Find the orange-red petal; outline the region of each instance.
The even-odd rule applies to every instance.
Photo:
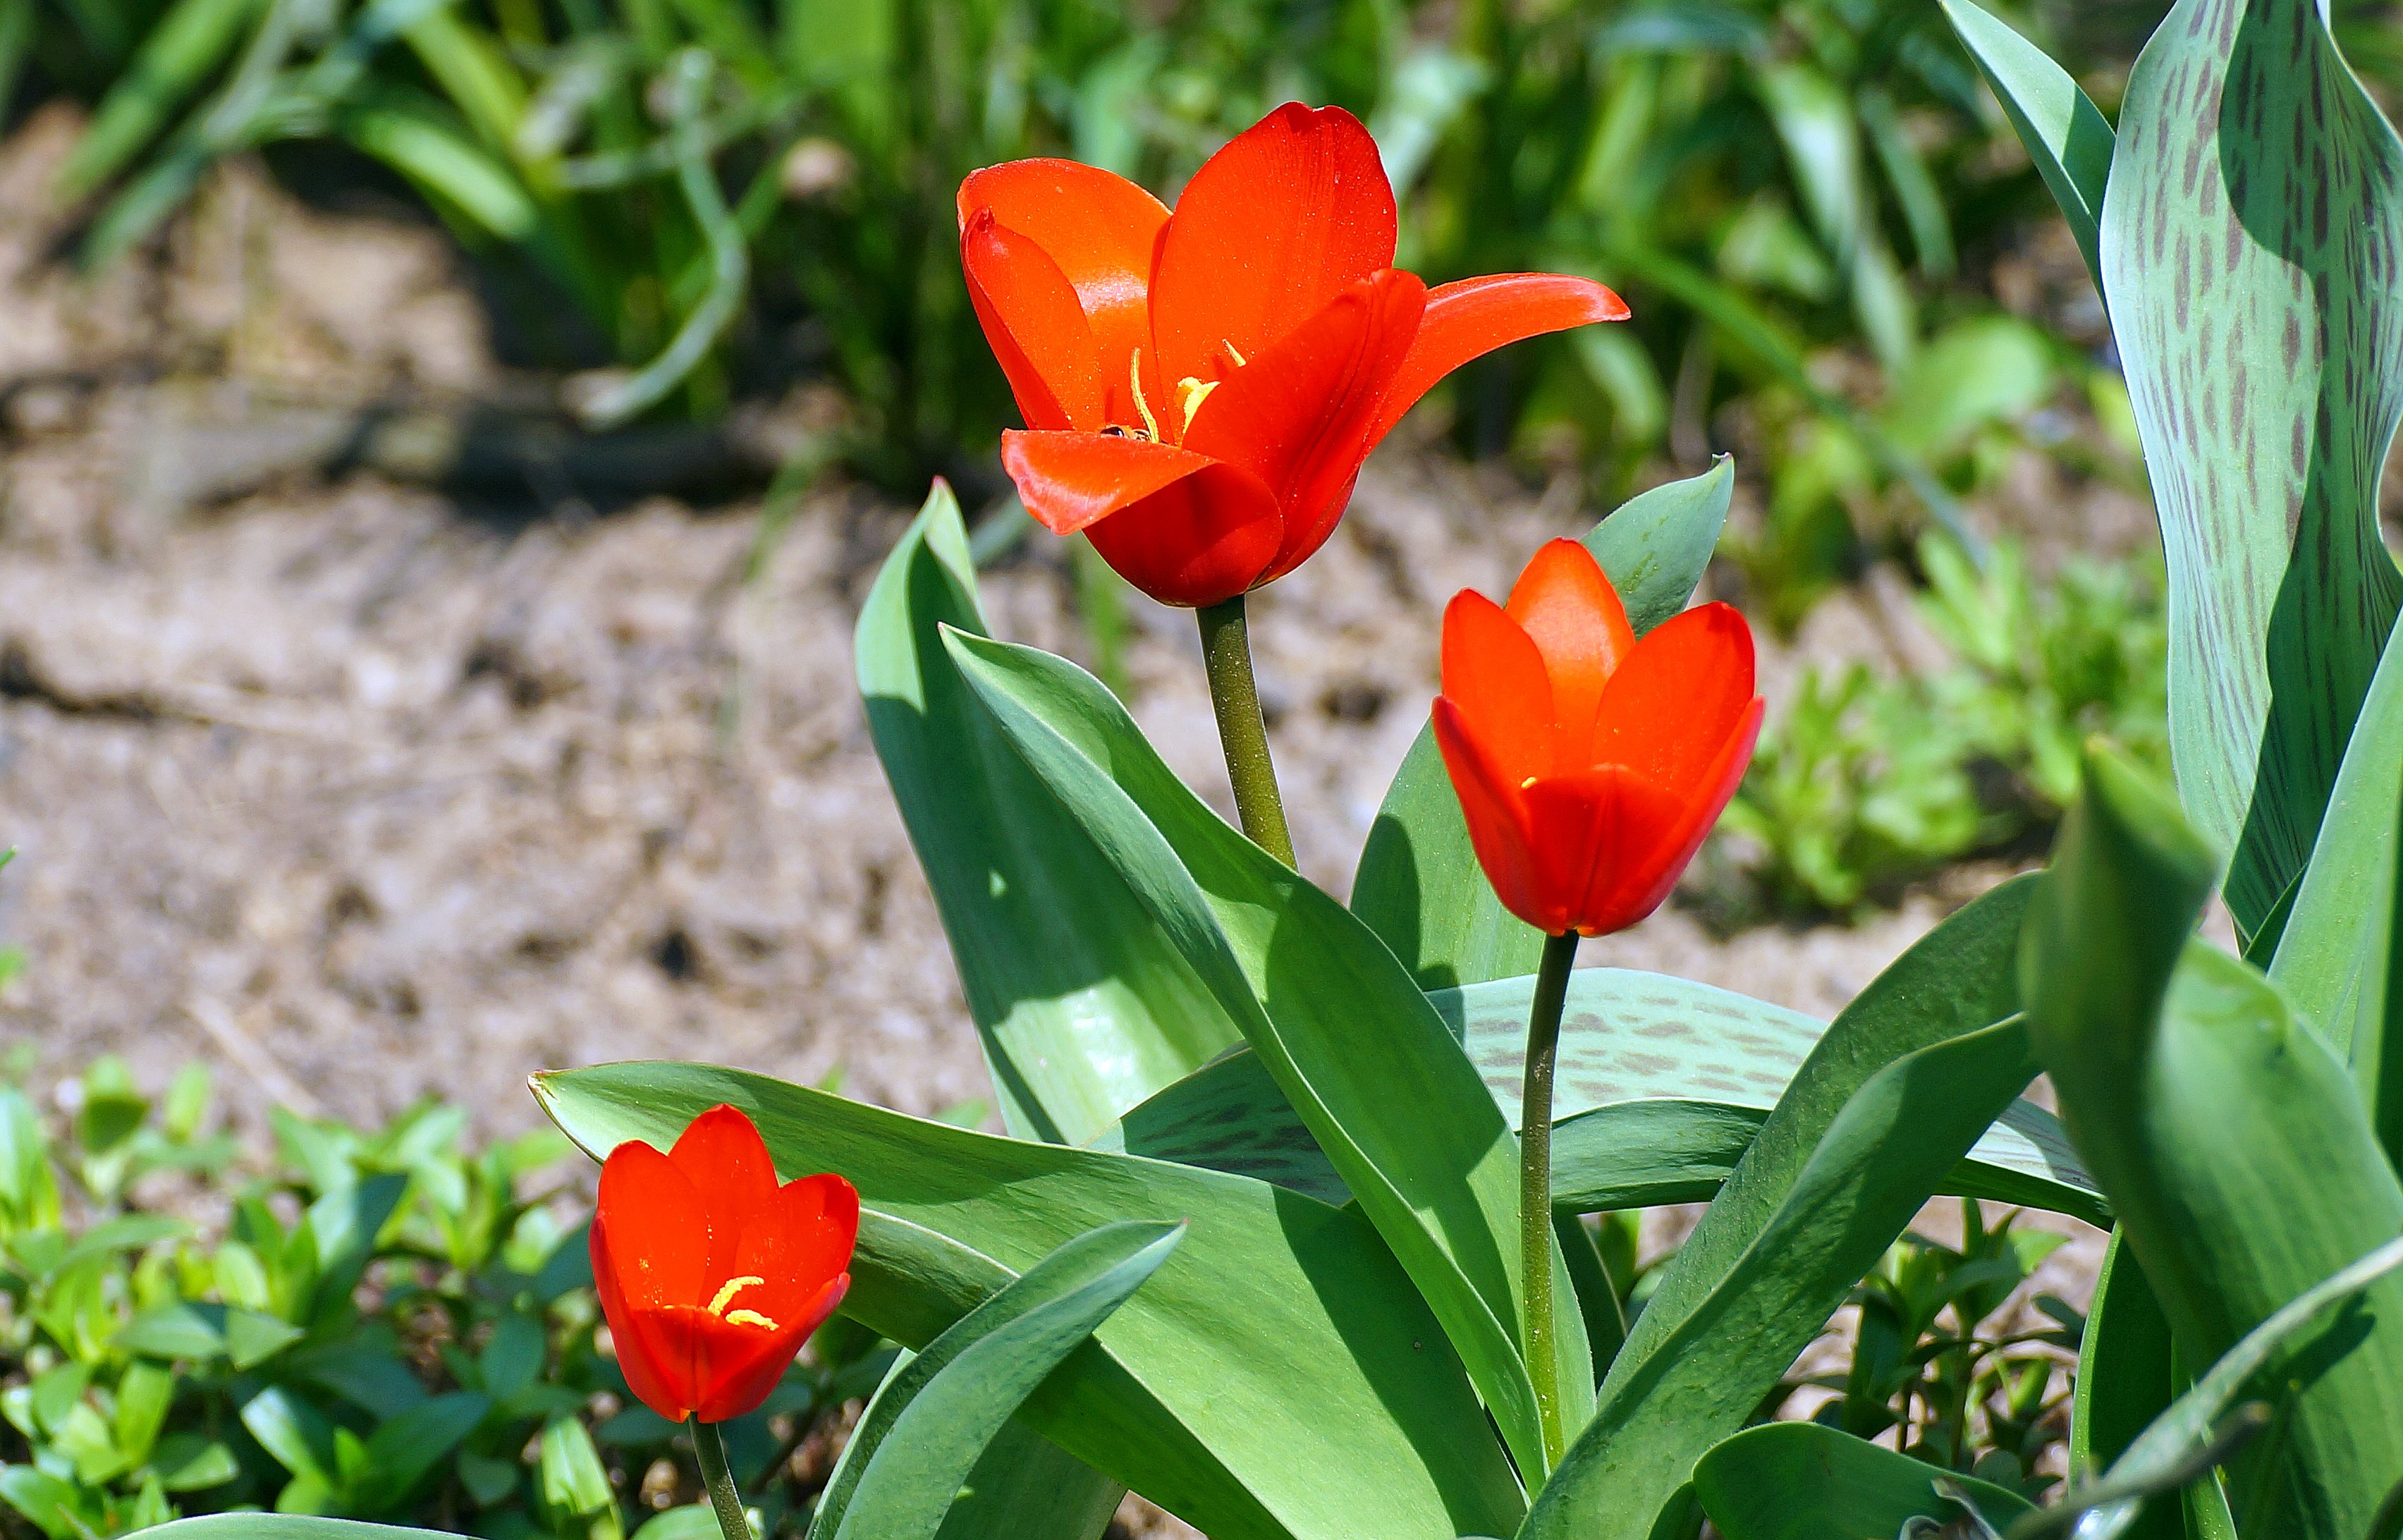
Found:
[[[597,1293],[611,1331],[614,1353],[630,1389],[638,1400],[669,1422],[681,1422],[692,1408],[695,1389],[687,1377],[671,1373],[661,1350],[646,1331],[646,1318],[655,1307],[633,1305],[628,1298],[624,1280],[631,1272],[639,1279],[640,1273],[610,1244],[607,1214],[597,1212],[589,1231],[589,1243]]]
[[[1355,118],[1340,108],[1313,109],[1287,103],[1216,151],[1187,185],[1160,240],[1149,286],[1153,333],[1163,380],[1221,378],[1229,347],[1247,360],[1263,352],[1354,283],[1393,264],[1396,235],[1396,203],[1374,142]]]
[[[1665,863],[1666,838],[1678,827],[1686,809],[1680,789],[1654,784],[1618,765],[1608,765],[1539,780],[1525,792],[1532,842],[1538,853],[1544,892],[1558,904],[1563,927],[1588,935],[1607,934],[1632,924],[1656,908],[1684,863],[1669,869],[1665,885],[1659,881]]]
[[[1642,921],[1666,900],[1744,777],[1759,730],[1764,704],[1757,698],[1750,702],[1729,734],[1716,747],[1694,782],[1660,790],[1674,805],[1674,814],[1658,820],[1638,842],[1630,842],[1619,860],[1597,865],[1585,894],[1576,906],[1578,926],[1589,935],[1608,934]],[[1619,771],[1629,784],[1651,785],[1631,772]]]
[[[604,1163],[596,1208],[599,1222],[605,1223],[620,1282],[630,1305],[642,1306],[696,1302],[708,1274],[709,1222],[702,1196],[680,1162],[640,1141],[618,1145]]]
[[[1030,239],[1049,255],[1073,286],[1093,332],[1104,384],[1123,394],[1128,357],[1151,340],[1146,295],[1159,236],[1170,212],[1142,187],[1109,172],[1064,160],[1036,159],[1007,163],[972,173],[958,189],[959,218],[965,232],[978,210],[989,210],[1000,224]],[[1132,412],[1116,414],[1114,421],[1132,423]]]
[[[962,263],[972,305],[1029,427],[1044,430],[1098,429],[1104,425],[1107,399],[1100,351],[1076,291],[1054,260],[1030,238],[997,223],[990,210],[979,209],[962,235]]]
[[[859,1220],[859,1201],[854,1188],[840,1175],[826,1173],[799,1178],[777,1192],[771,1209],[743,1233],[730,1276],[758,1277],[764,1283],[735,1300],[783,1324],[801,1313],[810,1298],[847,1268],[854,1247]]]
[[[1447,605],[1441,631],[1441,688],[1460,725],[1506,785],[1514,788],[1528,778],[1551,772],[1554,756],[1554,704],[1543,658],[1532,637],[1499,606],[1475,590],[1461,590]]]
[[[1285,545],[1317,544],[1340,515],[1367,451],[1367,428],[1418,326],[1424,289],[1415,275],[1389,268],[1348,286],[1313,315],[1223,380],[1202,403],[1183,440],[1185,447],[1252,471],[1274,494],[1285,521],[1278,563]]]
[[[1283,521],[1274,499],[1259,479],[1237,466],[1208,460],[1200,470],[1091,525],[1086,532],[1097,552],[1135,588],[1163,604],[1199,608],[1222,602],[1252,589],[1279,548]]]
[[[1433,705],[1433,729],[1482,870],[1505,909],[1526,923],[1556,935],[1566,928],[1565,919],[1541,888],[1531,830],[1517,782],[1498,768],[1464,721],[1459,707],[1448,697],[1439,697]]]
[[[1551,689],[1556,759],[1544,772],[1567,772],[1601,762],[1591,752],[1595,718],[1608,678],[1637,645],[1620,600],[1594,556],[1577,541],[1558,538],[1544,545],[1521,573],[1505,608],[1526,632],[1541,655]]]
[[[1441,285],[1428,292],[1424,321],[1412,348],[1371,425],[1372,447],[1443,377],[1475,358],[1515,340],[1588,324],[1626,319],[1630,312],[1618,297],[1601,284],[1565,274],[1493,274]]]
[[[1590,762],[1624,764],[1646,779],[1668,786],[1696,784],[1755,699],[1754,641],[1742,615],[1725,604],[1710,604],[1679,614],[1654,629],[1634,647],[1605,687],[1595,728]]]
[[[1002,460],[1030,514],[1056,534],[1074,534],[1211,465],[1210,457],[1169,444],[1110,434],[1005,431],[1002,439]]]
[[[743,1271],[736,1264],[744,1234],[769,1218],[778,1200],[778,1182],[772,1160],[756,1127],[745,1114],[722,1103],[696,1117],[678,1139],[669,1157],[698,1196],[708,1228],[708,1247],[701,1289],[688,1297],[668,1298],[666,1302],[702,1304],[717,1283]]]

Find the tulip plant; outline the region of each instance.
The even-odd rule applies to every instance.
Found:
[[[941,485],[887,562],[858,619],[856,669],[877,747],[940,910],[1007,1132],[963,1131],[729,1068],[614,1063],[538,1076],[540,1104],[605,1171],[593,1253],[621,1365],[664,1415],[733,1409],[828,1303],[911,1350],[870,1404],[810,1525],[812,1537],[1094,1539],[1131,1487],[1220,1540],[1628,1540],[1925,1533],[2389,1538],[2403,1521],[2402,1047],[2403,661],[2388,644],[2403,580],[2377,537],[2377,476],[2403,399],[2403,148],[2348,72],[2310,0],[2181,0],[2136,65],[2117,132],[2040,51],[1965,0],[1946,12],[2060,201],[2108,303],[2156,486],[2169,564],[2175,800],[2097,746],[2049,868],[1997,886],[1906,950],[1830,1022],[1662,975],[1569,967],[1577,937],[1631,923],[1660,902],[1742,772],[1761,717],[1743,621],[1689,601],[1729,508],[1730,467],[1654,489],[1532,562],[1505,604],[1465,595],[1446,614],[1441,689],[1340,901],[1291,868],[1233,607],[1327,538],[1367,451],[1429,380],[1508,338],[1618,314],[1606,290],[1538,276],[1427,291],[1392,267],[1392,197],[1349,119],[1288,106],[1227,147],[1169,213],[1118,181],[1053,161],[980,173],[960,195],[966,282],[1028,420],[1005,452],[1031,509],[1165,599],[1197,607],[1245,837],[1175,777],[1108,689],[1066,660],[988,634],[959,511]],[[1754,1425],[1791,1366],[1933,1194],[2055,1210],[2116,1230],[2080,1354],[2064,1490],[1998,1485],[1817,1422]],[[1581,1215],[1710,1200],[1631,1323]],[[2215,893],[2234,919],[2241,956],[2196,935]],[[2021,1097],[2046,1072],[2061,1118]]]

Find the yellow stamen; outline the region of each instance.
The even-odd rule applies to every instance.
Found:
[[[1537,777],[1530,776],[1521,781],[1521,789],[1528,789],[1536,784]]]
[[[732,1311],[723,1318],[730,1325],[759,1326],[771,1331],[778,1329],[777,1322],[757,1311],[746,1309]]]
[[[1243,356],[1234,346],[1231,342],[1222,339],[1222,346],[1225,350],[1233,359],[1238,368],[1246,367],[1246,362]]]
[[[707,1309],[711,1315],[726,1317],[726,1308],[744,1287],[764,1284],[765,1279],[755,1274],[731,1278],[719,1289]],[[747,1311],[737,1311],[737,1315],[755,1313]]]
[[[1130,354],[1130,382],[1135,404],[1145,422],[1150,439],[1156,442],[1161,437],[1157,421],[1146,400],[1140,378],[1140,355],[1138,350]]]
[[[1194,377],[1188,377],[1179,382],[1178,387],[1182,397],[1184,432],[1189,433],[1194,416],[1200,406],[1218,386],[1220,382],[1204,382]]]

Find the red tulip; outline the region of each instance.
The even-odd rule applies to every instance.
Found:
[[[1710,603],[1666,620],[1638,643],[1609,579],[1583,545],[1558,539],[1542,548],[1521,574],[1506,608],[1465,590],[1448,605],[1442,632],[1442,694],[1434,706],[1434,729],[1481,866],[1506,909],[1548,934],[1605,935],[1640,922],[1664,901],[1743,778],[1762,720],[1750,631],[1738,611]]]
[[[1029,431],[1004,434],[1003,461],[1031,513],[1058,534],[1086,530],[1102,556],[1140,589],[1170,604],[1204,607],[1290,572],[1332,534],[1368,452],[1435,382],[1469,360],[1514,340],[1629,313],[1618,296],[1590,280],[1547,274],[1489,276],[1427,289],[1416,276],[1395,269],[1396,207],[1373,140],[1348,112],[1286,104],[1221,148],[1189,181],[1174,215],[1140,187],[1107,172],[1056,159],[1016,161],[972,173],[957,194],[964,265],[972,302],[1018,401]]]
[[[596,1286],[628,1386],[644,1404],[669,1421],[721,1422],[755,1410],[772,1390],[808,1336],[838,1308],[847,1289],[860,1209],[855,1189],[838,1174],[812,1175],[780,1186],[765,1144],[748,1117],[722,1103],[698,1117],[666,1155],[637,1140],[619,1145],[604,1163],[590,1243]]]

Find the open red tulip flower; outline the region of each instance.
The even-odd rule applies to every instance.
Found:
[[[1615,590],[1592,555],[1578,542],[1556,539],[1535,553],[1503,607],[1470,590],[1454,596],[1443,619],[1440,697],[1434,705],[1434,729],[1481,866],[1506,909],[1549,935],[1606,935],[1642,921],[1665,899],[1743,777],[1762,719],[1750,631],[1739,613],[1724,604],[1707,604],[1671,617],[1637,642]]]
[[[1349,112],[1287,104],[1222,147],[1188,183],[1174,214],[1136,185],[1103,170],[1055,159],[1015,161],[972,173],[957,193],[963,260],[972,302],[1028,426],[1004,435],[1003,462],[1033,516],[1059,534],[1086,531],[1104,558],[1140,590],[1172,604],[1216,604],[1293,570],[1332,534],[1368,451],[1435,382],[1465,362],[1513,340],[1628,315],[1618,297],[1590,280],[1551,274],[1493,275],[1429,288],[1395,266],[1397,208],[1372,138]]]
[[[596,1285],[621,1368],[634,1395],[663,1418],[715,1422],[747,1414],[763,1403],[811,1333],[837,1309],[846,1293],[860,1213],[856,1191],[838,1174],[811,1175],[779,1186],[770,1154],[748,1117],[722,1103],[696,1117],[667,1155],[638,1140],[619,1145],[604,1161],[590,1241]]]

